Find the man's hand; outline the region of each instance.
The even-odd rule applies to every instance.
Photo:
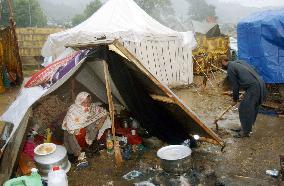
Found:
[[[221,94],[231,96],[233,95],[233,92],[231,91],[226,91]]]
[[[237,105],[238,101],[234,101],[230,104],[233,106]]]

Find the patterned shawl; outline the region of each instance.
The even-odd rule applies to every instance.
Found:
[[[68,111],[65,117],[62,125],[62,129],[67,131],[72,134],[77,130],[84,128],[93,123],[97,121],[101,118],[108,115],[105,109],[101,107],[97,106],[93,103],[92,103],[90,107],[85,107],[81,105],[86,99],[90,94],[86,92],[82,92],[77,95],[77,96],[74,104],[70,106]]]

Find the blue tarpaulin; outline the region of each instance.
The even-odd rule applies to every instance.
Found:
[[[284,83],[284,9],[279,10],[270,10],[256,13],[240,21],[237,26],[238,42],[238,58],[244,60],[250,64],[255,67],[256,71],[260,74],[266,83]]]

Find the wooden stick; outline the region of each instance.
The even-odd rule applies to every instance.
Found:
[[[284,114],[279,114],[278,117],[283,118],[284,118]]]
[[[227,71],[223,70],[223,69],[216,66],[211,63],[210,64],[210,65],[218,70],[219,70],[224,73],[227,74]]]
[[[165,103],[169,103],[174,104],[176,103],[170,98],[165,96],[163,96],[152,94],[149,95],[151,96],[153,100],[160,101]]]
[[[236,102],[236,104],[228,106],[214,121],[215,127],[216,125],[216,129],[218,132],[219,127],[217,122],[226,114],[229,110],[237,104]]]
[[[214,124],[216,125],[216,129],[218,132],[219,127],[217,122],[229,111],[232,107],[236,106],[238,102],[236,102],[236,103],[227,107],[214,121]],[[245,92],[241,93],[240,98],[241,100],[243,97],[244,93]]]
[[[118,167],[121,166],[122,162],[123,162],[121,153],[119,143],[116,139],[115,134],[114,117],[114,106],[111,91],[111,87],[110,83],[109,76],[108,66],[106,62],[104,62],[104,71],[106,83],[107,96],[108,98],[109,110],[112,123],[112,133],[114,141],[114,149],[116,164]]]
[[[213,144],[218,145],[218,142],[212,139],[204,137],[201,137],[197,140],[200,141],[205,142]]]

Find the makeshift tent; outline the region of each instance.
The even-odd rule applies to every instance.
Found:
[[[284,10],[283,9],[279,10],[270,10],[256,13],[249,16],[240,21],[237,26],[238,42],[238,58],[244,60],[255,68],[262,77],[266,83],[284,83]]]
[[[192,21],[193,26],[197,43],[197,47],[193,50],[194,64],[194,73],[197,74],[208,74],[208,72],[212,70],[216,70],[215,66],[216,67],[221,67],[221,65],[218,60],[219,56],[224,55],[228,55],[229,53],[229,37],[222,34],[221,35],[220,29],[218,24],[214,23],[205,23],[196,21]],[[211,66],[214,65],[215,67]]]
[[[80,60],[72,60],[58,71],[54,77],[50,87],[43,88],[39,86],[28,88],[23,88],[16,100],[1,117],[1,120],[14,124],[13,131],[3,155],[2,162],[12,161],[10,156],[14,157],[19,149],[21,141],[26,130],[28,121],[31,116],[31,110],[34,105],[41,101],[41,99],[51,94],[65,86],[70,87],[66,82],[72,77],[82,84],[87,90],[93,94],[96,100],[107,103],[107,98],[105,88],[105,82],[102,62],[104,61],[108,64],[111,78],[111,88],[115,102],[123,105],[131,111],[142,126],[151,134],[171,144],[177,144],[189,137],[189,134],[196,134],[216,144],[224,145],[221,139],[211,130],[204,125],[204,124],[190,108],[183,104],[181,100],[167,87],[160,82],[144,67],[142,63],[121,44],[117,41],[101,41],[101,44],[92,45],[92,50],[88,51],[84,50],[81,54]],[[13,168],[5,167],[5,173]],[[67,91],[60,91],[64,94]]]
[[[97,11],[88,19],[80,24],[68,30],[50,35],[47,40],[42,49],[42,55],[45,57],[52,56],[56,58],[64,51],[67,44],[77,44],[75,43],[87,44],[91,43],[101,38],[106,39],[118,39],[130,52],[134,54],[151,73],[164,84],[174,86],[189,84],[193,82],[192,53],[192,48],[196,45],[192,32],[178,32],[166,27],[162,25],[151,17],[144,11],[132,0],[109,0]]]

